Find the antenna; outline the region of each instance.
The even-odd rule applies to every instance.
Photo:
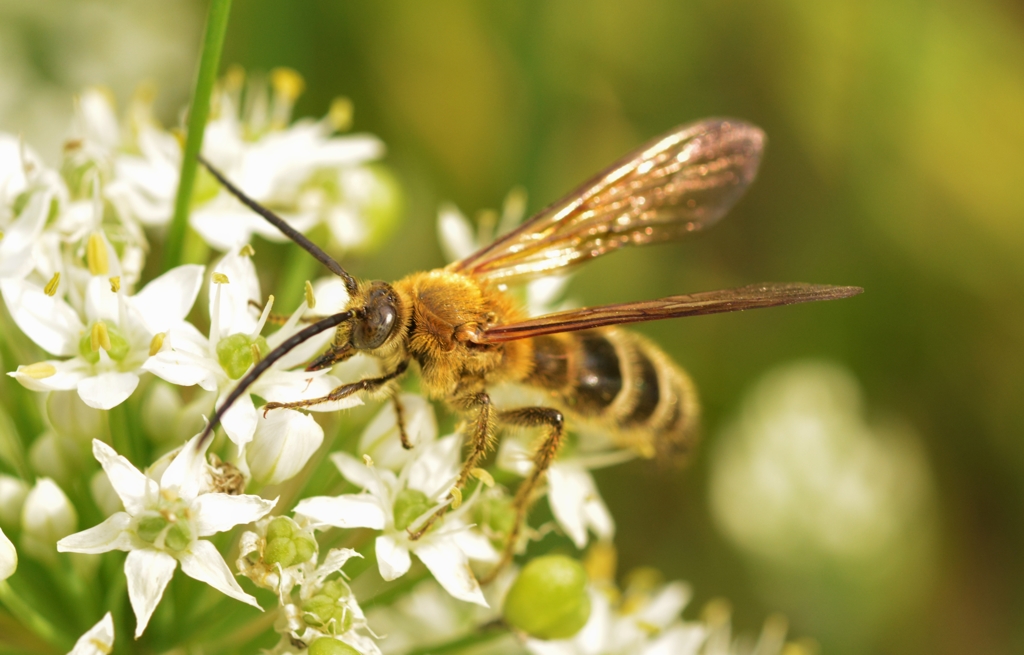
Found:
[[[224,175],[200,155],[196,157],[224,187],[241,202],[260,215],[342,279],[350,296],[356,295],[357,287],[357,281],[348,273],[331,257],[319,247],[270,210],[262,206],[226,179]]]

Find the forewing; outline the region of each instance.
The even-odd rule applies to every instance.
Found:
[[[715,223],[739,199],[756,174],[764,144],[764,134],[758,127],[736,120],[711,119],[682,126],[642,146],[514,230],[465,259],[450,265],[450,269],[494,280],[531,277],[579,263],[628,245],[640,245],[676,239]]]
[[[476,339],[480,343],[497,343],[545,335],[623,324],[689,316],[739,311],[807,302],[845,298],[861,293],[862,288],[796,283],[763,283],[732,289],[666,297],[661,299],[570,310],[546,315],[511,324],[491,326]]]

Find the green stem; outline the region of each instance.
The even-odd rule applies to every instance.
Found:
[[[211,0],[193,98],[188,118],[187,134],[173,218],[169,228],[165,245],[164,270],[168,270],[180,264],[187,230],[187,222],[197,167],[197,156],[200,150],[207,120],[209,115],[211,97],[219,68],[219,64],[232,0]]]
[[[470,647],[491,641],[507,634],[510,630],[502,623],[493,623],[480,628],[475,632],[447,642],[431,646],[424,647],[408,652],[407,655],[443,655],[447,653],[454,653]]]
[[[135,440],[136,436],[132,429],[131,421],[126,403],[122,403],[108,411],[108,427],[111,437],[112,446],[121,455],[137,466],[142,464],[136,449]]]
[[[68,650],[72,647],[73,643],[68,637],[58,632],[54,626],[20,598],[6,581],[0,581],[0,601],[21,624],[46,641],[62,650]]]

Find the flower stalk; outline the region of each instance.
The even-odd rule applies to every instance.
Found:
[[[231,0],[211,0],[193,98],[188,117],[187,132],[174,208],[174,214],[168,231],[164,256],[164,270],[168,270],[180,264],[185,244],[189,211],[198,163],[197,160],[210,111],[212,94],[216,79],[230,12]]]

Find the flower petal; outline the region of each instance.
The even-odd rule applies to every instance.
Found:
[[[182,322],[190,311],[202,284],[205,267],[200,265],[184,265],[175,268],[154,279],[130,299],[140,313],[151,333],[164,332]]]
[[[242,448],[251,441],[254,435],[257,423],[257,413],[252,398],[250,394],[243,394],[227,411],[222,417],[221,424],[231,441]],[[216,407],[220,407],[226,397],[231,390],[227,389],[218,399]]]
[[[57,551],[62,552],[71,552],[93,554],[107,552],[113,550],[128,551],[132,550],[133,544],[132,534],[129,529],[133,518],[126,512],[117,512],[101,523],[88,529],[67,536],[57,542]]]
[[[176,560],[165,552],[146,548],[133,550],[128,555],[125,562],[125,571],[130,602],[136,616],[137,624],[135,632],[136,639],[142,635],[172,576],[176,565]]]
[[[370,468],[364,461],[344,452],[331,453],[330,458],[344,478],[362,488],[367,489],[376,495],[380,495],[379,491],[379,481]]]
[[[323,429],[310,415],[287,409],[273,411],[265,418],[257,414],[258,421],[253,440],[246,449],[245,455],[253,478],[263,484],[278,484],[292,478],[299,473],[323,442]]]
[[[261,609],[255,598],[243,591],[235,579],[223,558],[217,550],[210,542],[203,540],[196,540],[191,545],[189,549],[179,554],[178,558],[181,563],[183,572],[190,577],[208,584],[226,595]]]
[[[408,548],[404,545],[398,543],[394,537],[387,535],[380,535],[375,542],[375,548],[380,574],[385,581],[391,581],[405,574],[411,566],[411,560]]]
[[[276,504],[277,499],[267,500],[255,495],[244,494],[240,495],[230,495],[222,493],[207,493],[199,495],[191,505],[198,536],[203,537],[228,530],[235,526],[250,523],[261,518],[270,512]]]
[[[81,333],[85,328],[74,309],[59,296],[47,296],[41,288],[22,280],[7,279],[0,281],[0,289],[6,306],[16,324],[34,342],[48,352],[57,356],[71,356],[78,354],[78,343]]]
[[[79,395],[86,404],[97,409],[108,410],[122,403],[134,392],[139,382],[139,375],[134,372],[107,372],[91,377],[84,378],[79,382],[78,389]]]
[[[75,358],[63,361],[51,360],[40,363],[48,364],[54,368],[55,373],[47,377],[40,378],[27,374],[24,366],[19,366],[17,370],[8,374],[25,387],[34,391],[64,391],[77,389],[81,381],[91,374],[91,368],[82,358]]]
[[[157,500],[159,492],[159,486],[155,481],[148,478],[126,459],[104,442],[93,439],[93,453],[95,458],[102,466],[116,492],[127,510],[132,515],[140,513]]]
[[[198,440],[202,433],[199,433],[190,439],[176,454],[161,475],[160,480],[161,490],[175,490],[180,498],[186,501],[191,501],[197,497],[205,479],[204,472],[206,452],[210,444],[210,439],[200,446]]]
[[[415,547],[415,554],[431,572],[435,578],[448,593],[458,599],[487,607],[489,606],[475,577],[469,566],[468,558],[450,537],[437,537],[421,541]],[[380,549],[378,544],[378,558]]]
[[[599,495],[591,474],[581,467],[555,462],[548,471],[549,489],[549,502],[556,520],[578,548],[585,548],[588,539],[587,528],[592,527],[597,534],[604,538],[610,538],[614,532],[614,524],[605,504]]]
[[[111,613],[108,611],[96,624],[79,638],[69,655],[106,655],[113,651],[114,633],[114,627]]]
[[[308,518],[315,523],[342,528],[353,528],[362,527],[380,530],[386,526],[387,517],[377,498],[367,494],[351,494],[334,497],[322,496],[303,499],[296,505],[294,513]]]

